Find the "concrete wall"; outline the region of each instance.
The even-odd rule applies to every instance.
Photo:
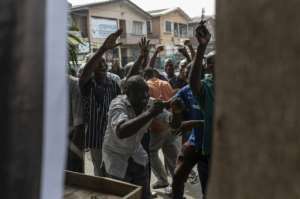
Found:
[[[0,148],[1,152],[0,167],[0,198],[15,199],[21,198],[26,199],[39,199],[41,190],[42,166],[42,162],[44,107],[44,92],[45,56],[45,23],[46,0],[28,0],[24,1],[10,0],[0,0],[0,56],[1,62],[0,85],[1,90],[0,111],[1,109],[0,120],[1,129],[0,138]]]
[[[300,181],[300,130],[299,114],[300,110],[300,77],[299,57],[300,51],[300,0],[285,1],[277,0],[253,0],[249,1],[231,0],[217,1],[217,48],[216,85],[216,108],[214,142],[211,180],[209,186],[208,199],[300,199],[300,193],[299,187]]]

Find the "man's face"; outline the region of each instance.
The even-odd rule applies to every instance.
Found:
[[[132,89],[127,91],[127,96],[130,103],[133,107],[135,110],[135,111],[140,113],[145,109],[148,104],[149,98],[150,98],[149,93],[149,89],[146,83],[145,84],[143,88],[138,88]]]
[[[179,75],[181,79],[185,79],[186,77],[186,72],[187,64],[185,63],[186,64],[182,64],[180,67],[180,71]]]
[[[165,66],[165,72],[166,72],[168,76],[173,76],[174,74],[174,64],[170,61],[168,61]]]
[[[95,69],[94,74],[95,74],[95,78],[97,79],[101,79],[105,77],[107,70],[107,65],[104,59],[102,58],[101,60]]]

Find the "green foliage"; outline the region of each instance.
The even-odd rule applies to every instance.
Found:
[[[78,59],[77,55],[78,51],[78,45],[83,43],[80,37],[79,37],[74,33],[79,31],[79,29],[72,21],[72,23],[69,27],[68,38],[67,36],[68,58],[68,69],[69,73],[74,73],[78,68]]]

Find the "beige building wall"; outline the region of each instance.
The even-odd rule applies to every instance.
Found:
[[[183,38],[175,37],[174,34],[173,29],[174,31],[174,23],[172,29],[172,33],[166,33],[165,30],[165,22],[168,21],[185,24],[188,24],[188,21],[180,12],[176,11],[160,17],[160,27],[161,43],[165,45],[179,44],[183,44],[184,40],[188,39],[188,37]]]
[[[132,34],[133,25],[133,21],[136,21],[143,22],[143,33],[145,36],[147,31],[146,24],[147,18],[142,15],[135,10],[126,5],[126,4],[121,3],[119,4],[112,4],[95,6],[90,8],[89,13],[89,19],[92,17],[101,17],[106,18],[115,19],[118,21],[118,25],[120,19],[126,20],[126,34]],[[92,38],[91,32],[90,34],[90,39],[92,43],[102,43],[104,39],[98,39]],[[90,24],[89,22],[89,26],[90,28]]]

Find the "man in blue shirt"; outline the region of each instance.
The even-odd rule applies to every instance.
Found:
[[[189,85],[188,85],[179,90],[175,97],[183,102],[184,108],[182,112],[182,119],[183,121],[181,127],[177,130],[183,133],[183,146],[182,153],[179,155],[178,160],[176,172],[173,181],[173,194],[179,195],[183,195],[184,188],[184,184],[186,181],[194,166],[198,163],[198,172],[202,188],[203,194],[206,189],[207,180],[208,176],[208,158],[204,158],[201,152],[202,141],[203,135],[203,130],[200,128],[191,128],[196,126],[201,127],[203,124],[203,114],[198,104],[197,100],[193,95],[192,91]]]
[[[184,188],[184,184],[187,179],[190,172],[194,166],[198,163],[199,175],[201,183],[203,195],[203,199],[206,197],[206,193],[209,169],[209,162],[211,151],[214,104],[214,86],[213,79],[209,78],[205,78],[201,81],[201,75],[203,72],[203,66],[202,68],[203,59],[206,48],[211,36],[204,24],[202,21],[196,30],[196,34],[199,44],[196,57],[195,58],[190,72],[189,85],[194,100],[190,100],[194,104],[198,105],[201,115],[195,115],[196,121],[191,121],[183,122],[180,128],[184,131],[191,127],[193,130],[188,142],[183,146],[182,152],[182,156],[179,157],[178,163],[174,177],[172,186],[173,190],[173,199],[183,199]],[[176,109],[176,107],[172,109],[174,116],[174,121],[182,120],[181,116],[185,109]],[[196,112],[193,108],[190,113]],[[204,120],[201,123],[202,116]],[[184,100],[188,102],[189,100]]]

